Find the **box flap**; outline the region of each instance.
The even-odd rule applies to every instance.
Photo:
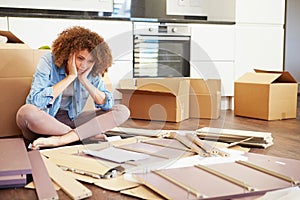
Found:
[[[280,77],[281,75],[282,74],[272,73],[259,73],[247,72],[234,82],[241,83],[248,83],[265,84],[270,84]]]
[[[119,88],[117,89],[129,89],[134,90],[135,88],[135,84],[136,86],[134,79],[121,79],[119,82]]]
[[[189,90],[188,80],[184,79],[176,78],[138,78],[136,79],[126,79],[120,80],[120,87],[117,89],[122,92],[133,92],[135,89],[135,93],[160,93],[171,94],[175,96],[177,96],[185,93],[186,95]]]
[[[136,84],[137,84],[137,88],[140,90],[154,91],[162,93],[171,93],[174,95],[179,95],[181,91],[181,81],[186,81],[185,79],[177,78],[138,78]]]
[[[0,35],[7,37],[8,40],[7,43],[25,43],[21,40],[11,32],[9,31],[0,31]]]
[[[256,69],[253,70],[257,73],[270,73],[281,74],[281,76],[275,81],[277,82],[292,83],[297,83],[297,82],[293,77],[288,71],[271,71]]]
[[[207,80],[196,78],[190,78],[190,95],[197,94],[207,94],[216,93],[221,91],[221,80],[219,79],[207,79]]]

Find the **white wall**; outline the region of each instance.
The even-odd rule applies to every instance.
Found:
[[[300,24],[299,26],[300,18],[300,1],[298,0],[287,0],[287,5],[286,3],[287,8],[286,19],[286,24],[285,55],[285,70],[289,71],[298,82],[300,82],[300,28]],[[298,88],[299,93],[300,92],[300,88]]]

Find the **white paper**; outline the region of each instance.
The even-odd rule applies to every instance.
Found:
[[[299,187],[289,187],[291,188],[287,188],[273,191],[267,193],[261,197],[256,199],[257,200],[275,200],[273,199],[280,200],[296,200],[300,199],[300,191]]]

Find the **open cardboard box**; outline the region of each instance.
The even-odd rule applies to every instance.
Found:
[[[122,99],[121,103],[127,106],[131,113],[131,118],[162,121],[179,122],[189,118],[189,80],[182,78],[139,78],[135,79],[125,79],[120,81],[120,86],[118,89],[122,94]]]
[[[298,83],[292,76],[289,72],[285,71],[278,72],[276,71],[271,71],[255,70],[255,72],[250,72],[246,73],[237,80],[235,81],[234,96],[234,114],[240,116],[255,118],[266,120],[278,120],[283,119],[296,118],[297,112],[297,101]]]
[[[131,118],[164,121],[179,122],[188,118],[199,118],[216,119],[220,117],[221,103],[221,80],[217,79],[211,79],[207,80],[195,78],[138,78],[136,79],[128,79],[120,81],[120,86],[118,89],[122,94],[122,99],[121,103],[129,107],[131,114]]]

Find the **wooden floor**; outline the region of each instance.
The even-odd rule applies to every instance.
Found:
[[[193,130],[207,126],[212,127],[236,129],[271,132],[274,140],[274,145],[266,149],[256,148],[251,148],[250,152],[274,156],[296,159],[300,160],[300,101],[298,97],[298,110],[296,119],[269,121],[259,120],[234,116],[233,111],[222,111],[220,118],[216,120],[194,119],[186,120],[180,123],[152,122],[141,120],[129,120],[121,126],[128,127],[140,128],[159,129],[170,129]],[[5,189],[0,190],[0,199],[6,200],[21,199],[25,200],[29,199],[33,200],[38,198],[37,197],[34,190],[18,188],[16,189]],[[107,200],[132,200],[134,198],[105,190],[95,186],[87,184],[84,184],[93,191],[93,196],[88,199]],[[61,189],[58,193],[60,199],[70,199]]]

